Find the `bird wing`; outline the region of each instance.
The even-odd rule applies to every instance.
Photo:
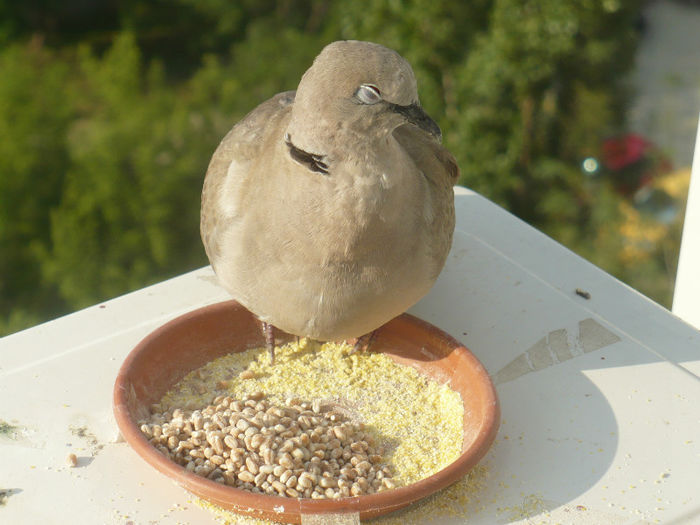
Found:
[[[207,256],[211,262],[220,255],[219,243],[223,231],[235,216],[243,211],[237,204],[241,197],[234,194],[227,195],[228,188],[235,189],[237,184],[243,183],[250,172],[250,164],[260,157],[267,129],[272,126],[285,114],[290,110],[295,98],[295,90],[278,94],[259,105],[234,126],[223,139],[217,148],[209,164],[203,185],[200,221],[200,232]]]
[[[393,133],[394,137],[429,182],[442,187],[447,186],[451,188],[457,181],[460,175],[460,170],[452,154],[427,133],[413,124],[405,124],[395,129]]]
[[[428,244],[431,253],[432,265],[432,277],[436,279],[443,266],[451,246],[455,222],[454,196],[452,188],[459,178],[460,172],[458,165],[452,154],[427,133],[413,124],[408,124],[398,127],[394,132],[394,137],[414,163],[428,183],[427,199],[424,203],[423,214],[425,222],[425,230],[429,239]]]

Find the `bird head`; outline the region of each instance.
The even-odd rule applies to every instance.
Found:
[[[338,41],[326,46],[303,76],[297,90],[287,133],[296,147],[314,154],[332,154],[333,144],[349,137],[370,142],[389,136],[398,127],[408,123],[418,126],[439,142],[441,138],[440,128],[422,109],[419,102],[415,76],[409,63],[396,52],[378,44],[359,41]]]

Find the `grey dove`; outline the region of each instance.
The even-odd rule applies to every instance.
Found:
[[[206,253],[223,288],[262,321],[271,353],[272,325],[291,334],[322,340],[344,340],[364,337],[413,305],[430,290],[443,267],[450,248],[455,224],[453,189],[460,172],[453,156],[442,146],[440,128],[420,107],[414,73],[408,62],[395,51],[371,42],[339,41],[326,46],[303,76],[297,90],[278,94],[257,107],[231,129],[215,151],[207,170],[202,193],[201,234]]]

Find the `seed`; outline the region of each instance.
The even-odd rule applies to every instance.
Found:
[[[311,423],[310,418],[305,415],[301,415],[298,419],[298,423],[300,427],[303,430],[307,430],[311,427]]]
[[[298,486],[302,489],[310,488],[313,484],[310,478],[309,478],[303,475],[308,473],[304,472],[299,476],[298,481]]]
[[[243,380],[251,379],[255,377],[255,373],[250,370],[244,370],[239,374],[239,378]]]
[[[189,456],[193,458],[203,458],[204,456],[202,449],[198,448],[194,448],[188,452]]]
[[[255,434],[251,436],[250,443],[251,448],[255,449],[259,449],[265,438],[262,434]]]
[[[288,397],[285,402],[285,404],[289,407],[295,406],[299,404],[301,402],[298,398],[292,397]]]
[[[212,416],[212,422],[222,430],[227,427],[227,421],[225,421],[223,415],[219,413],[217,413]]]
[[[73,453],[69,453],[66,459],[66,464],[72,468],[77,467],[78,463],[78,461],[77,456]]]
[[[261,392],[253,392],[242,401],[226,396],[217,396],[212,404],[203,409],[195,409],[188,416],[181,408],[155,415],[141,425],[142,432],[159,450],[190,471],[221,483],[260,493],[309,498],[336,498],[375,492],[395,486],[389,468],[383,464],[379,448],[373,447],[359,426],[347,422],[347,417],[340,413],[328,412],[319,401],[303,402],[295,398],[288,399],[285,407],[271,405]]]
[[[273,466],[268,464],[264,464],[259,466],[259,471],[267,476],[273,473],[274,468]]]
[[[352,452],[359,453],[363,452],[365,450],[364,449],[360,442],[354,442],[350,444],[350,448]]]
[[[238,473],[238,479],[244,482],[253,483],[255,479],[255,476],[250,472],[246,470],[242,470],[242,471]]]
[[[355,467],[358,471],[362,472],[366,472],[370,470],[371,468],[371,464],[367,461],[366,460],[359,462]]]
[[[323,488],[328,488],[335,487],[337,486],[337,482],[334,478],[328,477],[322,477],[319,483],[319,485]]]
[[[147,424],[142,424],[140,428],[141,431],[146,437],[151,438],[153,437],[151,426]]]
[[[217,440],[221,442],[221,438],[223,438],[223,434],[219,431],[214,431],[214,430],[210,432],[207,432],[207,441],[212,447],[216,445],[214,444]]]
[[[254,477],[254,482],[256,486],[262,487],[263,482],[266,481],[267,476],[268,475],[262,472],[260,472]]]
[[[291,470],[285,470],[279,477],[281,482],[286,484],[287,480],[291,477],[293,476],[293,474]]]
[[[203,425],[204,419],[201,412],[197,410],[192,413],[191,417],[191,421],[193,425],[195,430],[199,430],[202,429]]]
[[[210,465],[205,464],[201,464],[203,465],[196,466],[194,472],[198,475],[205,477],[207,477],[211,472],[213,470]]]
[[[339,440],[343,441],[347,439],[347,434],[344,428],[340,426],[336,426],[332,429],[334,434]]]
[[[179,442],[177,451],[186,450],[190,450],[194,449],[195,445],[189,440],[184,440]]]
[[[283,466],[287,468],[292,468],[294,465],[292,458],[288,453],[283,453],[278,459],[278,464]]]
[[[223,473],[224,483],[227,485],[234,486],[236,483],[236,479],[235,475],[231,472],[226,471]]]
[[[300,474],[299,478],[300,480],[304,479],[308,479],[312,484],[316,484],[317,480],[317,475],[311,472],[305,471]]]
[[[249,471],[253,474],[257,474],[259,470],[257,462],[256,462],[252,457],[248,456],[245,461],[245,463]]]
[[[257,415],[247,421],[252,426],[259,430],[260,429],[264,426],[264,424],[261,419],[259,419],[258,415]]]
[[[272,464],[274,461],[275,454],[273,450],[267,446],[263,444],[260,449],[261,458],[262,457],[266,464]]]

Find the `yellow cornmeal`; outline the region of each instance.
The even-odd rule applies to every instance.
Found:
[[[410,525],[427,524],[442,518],[459,518],[464,519],[469,516],[473,516],[485,509],[488,502],[481,500],[489,473],[487,466],[483,465],[476,465],[469,473],[452,485],[410,506],[387,515],[369,520],[374,525]],[[192,502],[211,512],[219,523],[223,525],[273,525],[277,523],[269,520],[244,516],[228,511],[201,499],[197,498]]]
[[[185,376],[161,401],[159,410],[179,408],[200,409],[208,405],[215,395],[228,395],[235,398],[262,391],[272,403],[283,403],[290,396],[305,401],[319,400],[337,404],[346,410],[351,419],[363,422],[378,444],[384,446],[384,459],[392,468],[397,486],[409,484],[434,474],[455,460],[462,451],[462,424],[464,407],[460,395],[448,387],[424,376],[412,367],[397,364],[384,354],[369,352],[350,353],[351,347],[346,344],[317,342],[303,339],[298,344],[294,342],[275,348],[275,364],[271,365],[267,349],[259,348],[224,356]],[[242,379],[237,376],[246,369],[254,373],[253,379]]]

